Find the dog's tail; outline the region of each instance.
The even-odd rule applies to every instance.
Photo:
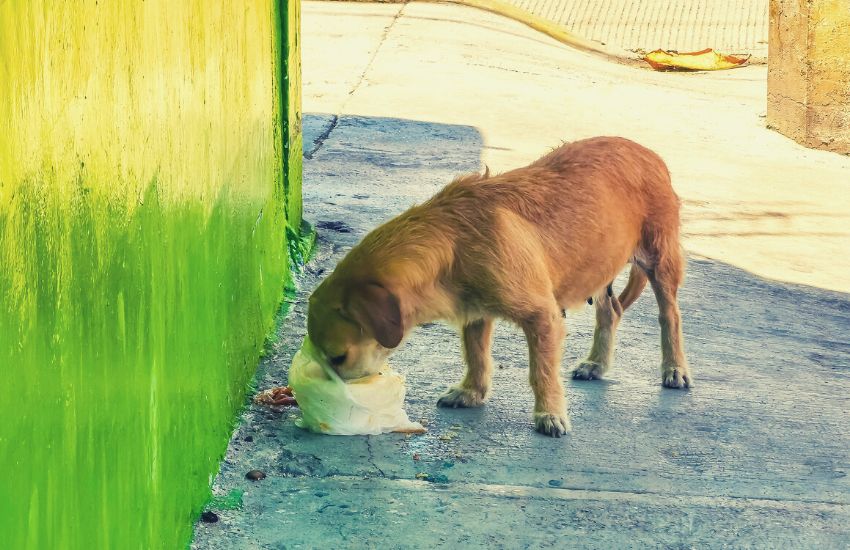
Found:
[[[630,272],[627,284],[618,298],[623,310],[625,310],[638,298],[648,282],[647,274],[635,263],[633,263]]]

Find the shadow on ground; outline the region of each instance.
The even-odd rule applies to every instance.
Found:
[[[574,429],[569,437],[555,440],[534,433],[531,424],[532,395],[527,383],[527,352],[520,331],[504,323],[498,328],[493,348],[497,364],[492,401],[478,410],[441,410],[434,405],[439,393],[462,377],[459,337],[441,324],[421,327],[390,363],[407,376],[409,416],[428,423],[429,432],[423,436],[331,437],[305,433],[292,425],[298,410],[276,414],[255,406],[246,410],[215,484],[217,494],[244,492],[242,509],[219,510],[219,523],[197,525],[194,548],[399,547],[584,547],[843,546],[850,536],[850,428],[847,424],[850,388],[850,296],[765,281],[727,265],[691,257],[681,299],[687,348],[698,386],[688,393],[660,387],[660,350],[654,298],[647,290],[621,324],[616,366],[605,381],[566,382]],[[478,170],[482,138],[474,128],[400,120],[314,115],[305,117],[305,216],[320,227],[317,255],[301,276],[301,289],[273,355],[263,362],[257,378],[260,388],[286,383],[287,367],[304,334],[307,295],[344,254],[372,227],[429,196],[458,173]],[[593,319],[591,307],[569,315],[564,372],[589,349]],[[243,475],[250,469],[265,470],[267,479],[250,483]]]

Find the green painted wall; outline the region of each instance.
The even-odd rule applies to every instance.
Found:
[[[232,425],[288,280],[287,227],[300,228],[300,122],[282,120],[299,110],[297,63],[290,74],[276,59],[297,58],[297,1],[281,8],[273,0],[249,2],[75,0],[0,0],[0,537],[4,548],[181,548],[189,541],[192,521],[206,500]]]

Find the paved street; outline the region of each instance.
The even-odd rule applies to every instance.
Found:
[[[493,350],[497,367],[491,401],[479,410],[436,409],[437,396],[462,375],[459,340],[453,329],[437,324],[420,328],[391,360],[393,368],[407,376],[409,416],[427,424],[430,432],[421,436],[334,437],[307,433],[294,426],[297,410],[279,413],[251,405],[234,436],[215,488],[220,495],[244,491],[242,510],[218,510],[221,520],[214,525],[198,523],[195,549],[360,548],[438,548],[839,547],[850,538],[850,430],[846,423],[850,385],[850,298],[845,294],[768,282],[722,263],[691,258],[681,298],[686,346],[698,385],[688,393],[661,388],[657,308],[649,290],[626,315],[620,329],[616,368],[603,381],[566,383],[574,431],[562,440],[535,434],[530,419],[533,400],[527,381],[527,350],[521,331],[504,323],[498,327]],[[287,368],[304,334],[307,294],[374,224],[429,196],[453,173],[474,169],[480,160],[481,138],[473,128],[394,119],[346,116],[338,119],[308,116],[305,137],[331,132],[305,165],[307,217],[321,226],[318,253],[301,277],[302,289],[271,357],[260,366],[259,388],[285,384]],[[567,317],[568,337],[563,372],[589,350],[593,318],[590,306]],[[269,475],[259,483],[245,480],[245,473],[258,468]]]
[[[484,162],[497,171],[523,164],[560,142],[598,134],[625,135],[653,147],[667,160],[683,204],[683,230],[690,261],[681,300],[687,349],[697,386],[686,393],[660,387],[658,311],[648,290],[627,313],[621,325],[616,367],[603,382],[566,382],[574,430],[566,439],[548,439],[532,431],[526,348],[520,331],[503,322],[497,330],[493,353],[497,363],[492,400],[480,410],[437,410],[437,395],[463,375],[456,332],[440,323],[420,328],[389,362],[407,377],[409,416],[426,421],[430,432],[421,436],[332,437],[308,434],[293,426],[296,410],[276,414],[252,405],[244,412],[214,486],[217,495],[242,495],[242,508],[218,507],[219,523],[197,525],[194,548],[422,548],[843,547],[850,538],[850,404],[850,268],[849,158],[801,147],[764,127],[764,67],[752,67],[721,74],[670,75],[618,66],[569,49],[514,22],[478,10],[437,4],[388,4],[304,3],[305,217],[320,228],[317,255],[300,276],[300,290],[278,341],[257,374],[259,389],[286,383],[287,368],[304,335],[307,295],[349,249],[373,227],[434,193],[457,174],[479,169]],[[589,350],[593,315],[590,307],[570,314],[563,373]],[[269,477],[254,483],[243,477],[251,469],[265,470]]]

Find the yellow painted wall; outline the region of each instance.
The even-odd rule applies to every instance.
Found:
[[[770,18],[768,78],[768,124],[782,133],[807,146],[850,154],[850,12],[846,0],[770,0]]]
[[[809,70],[808,121],[810,146],[817,147],[850,154],[850,4],[845,0],[817,0],[812,2],[809,20]]]
[[[188,543],[192,522],[205,500],[266,335],[271,328],[288,274],[286,225],[300,227],[300,122],[283,118],[298,101],[298,73],[289,74],[279,59],[298,53],[286,17],[297,15],[294,1],[280,8],[273,0],[250,2],[76,0],[0,0],[0,465],[0,537],[5,548],[176,548]]]

